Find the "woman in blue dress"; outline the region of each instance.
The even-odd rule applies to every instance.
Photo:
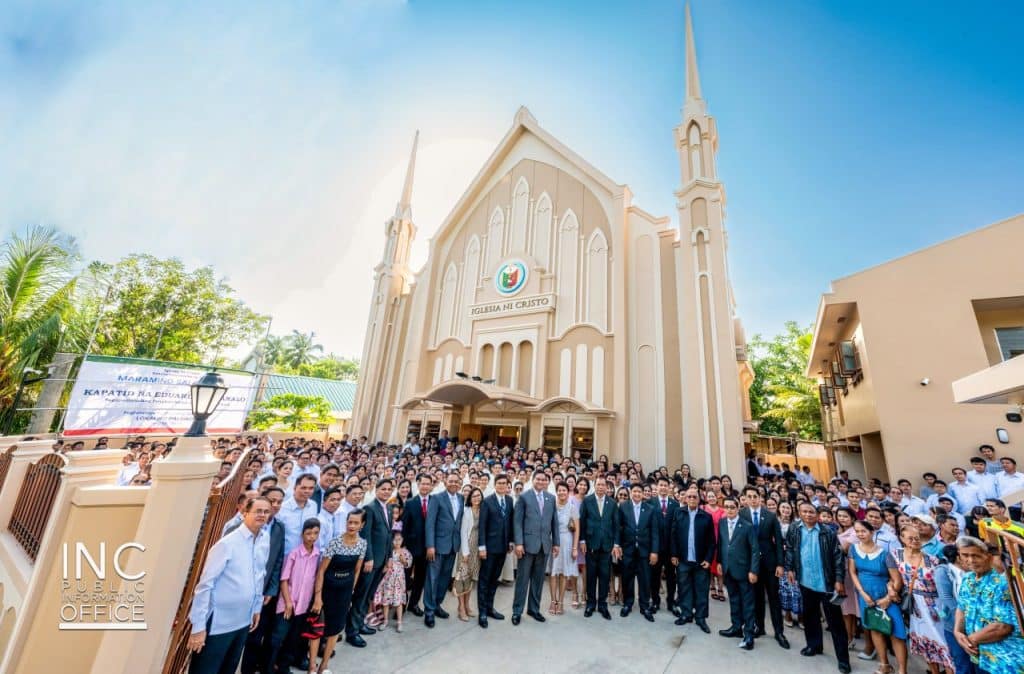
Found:
[[[876,607],[885,611],[892,622],[892,644],[900,674],[907,674],[907,632],[897,598],[902,579],[897,567],[896,560],[874,541],[874,527],[865,521],[857,521],[854,525],[858,542],[851,546],[848,553],[848,575],[858,595],[861,622],[864,623],[864,612],[869,607]],[[890,674],[894,668],[889,664],[885,635],[877,631],[865,630],[869,635],[880,658],[880,664],[876,674]]]

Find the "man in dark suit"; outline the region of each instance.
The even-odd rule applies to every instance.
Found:
[[[450,616],[441,606],[451,581],[455,561],[461,547],[461,526],[464,509],[463,498],[459,491],[461,480],[457,472],[450,472],[445,477],[445,491],[430,498],[425,529],[426,552],[428,565],[426,585],[424,589],[424,618],[427,628],[434,628],[435,616],[446,619]]]
[[[264,586],[264,598],[259,625],[247,636],[240,669],[243,674],[252,674],[259,668],[265,671],[273,671],[270,667],[273,627],[276,617],[276,609],[281,571],[284,559],[284,527],[275,517],[280,510],[285,498],[284,491],[276,486],[267,490],[264,495],[271,505],[271,518],[265,526],[270,530],[269,549]],[[225,536],[242,525],[242,519],[225,529]]]
[[[784,634],[779,591],[779,581],[783,573],[783,540],[780,523],[775,515],[763,508],[760,494],[756,488],[747,487],[743,490],[747,505],[740,512],[740,517],[751,523],[755,529],[761,554],[758,581],[754,588],[755,604],[755,638],[765,635],[765,606],[766,598],[776,641],[783,649],[789,649],[790,645]]]
[[[719,634],[726,637],[742,637],[740,648],[753,650],[755,629],[753,588],[758,579],[757,572],[760,567],[760,554],[756,533],[752,524],[739,517],[739,503],[734,497],[727,497],[722,501],[726,516],[719,521],[719,556],[725,585],[729,595],[731,624],[730,629],[720,630]]]
[[[716,542],[713,518],[700,507],[699,493],[696,487],[691,487],[685,494],[686,507],[677,509],[670,530],[670,546],[671,562],[675,567],[678,587],[677,604],[681,614],[674,623],[681,626],[693,620],[704,633],[711,633],[707,620],[709,611],[708,600],[710,577],[710,568],[715,556]]]
[[[346,631],[346,641],[351,645],[362,648],[366,643],[361,635],[372,635],[377,631],[366,625],[365,620],[369,605],[383,576],[386,564],[392,553],[392,512],[387,502],[393,492],[394,484],[390,478],[382,478],[376,483],[375,498],[364,508],[365,522],[360,534],[367,542],[363,571],[354,590],[352,605],[347,618]]]
[[[650,568],[657,564],[660,545],[657,515],[653,505],[643,500],[643,490],[641,484],[632,484],[630,492],[630,500],[618,508],[618,521],[613,554],[622,560],[623,607],[620,612],[621,617],[628,617],[634,602],[635,592],[634,581],[639,583],[639,602],[642,615],[650,622],[654,622],[650,604]]]
[[[478,553],[481,559],[477,592],[478,596],[478,623],[483,628],[488,628],[488,617],[502,621],[505,617],[494,609],[493,602],[497,586],[506,557],[511,548],[513,529],[513,502],[508,493],[510,488],[508,476],[500,474],[495,478],[494,485],[495,493],[485,498],[480,506],[478,530]]]
[[[402,518],[403,543],[413,558],[410,583],[409,611],[414,615],[420,617],[424,615],[419,605],[425,584],[427,569],[425,529],[430,496],[434,484],[432,476],[426,473],[422,473],[417,477],[418,495],[409,499],[406,503]]]
[[[656,550],[658,554],[658,562],[651,567],[650,590],[651,594],[652,612],[656,613],[660,607],[660,599],[661,581],[664,576],[666,589],[666,608],[673,613],[678,613],[675,605],[676,585],[675,570],[671,563],[671,538],[670,534],[671,524],[679,508],[678,502],[672,497],[670,487],[671,483],[667,477],[658,477],[657,482],[657,495],[651,499],[650,503],[656,507],[656,520],[659,531],[660,549]]]
[[[595,493],[587,496],[583,499],[580,509],[580,534],[579,547],[586,560],[586,594],[587,600],[584,616],[591,617],[596,609],[607,620],[611,619],[607,604],[611,567],[611,552],[615,542],[615,529],[618,522],[616,502],[607,495],[607,482],[603,479],[598,479],[595,483]]]
[[[549,555],[558,555],[559,542],[557,510],[554,496],[547,491],[549,476],[539,469],[533,474],[533,488],[523,492],[515,505],[513,523],[513,535],[518,563],[514,594],[512,624],[519,625],[524,605],[528,606],[526,613],[539,622],[545,622],[546,618],[540,612],[540,603]]]

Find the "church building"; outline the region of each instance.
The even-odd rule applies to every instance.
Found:
[[[610,178],[541,127],[526,107],[518,109],[511,127],[431,240],[427,262],[418,272],[408,268],[410,246],[417,232],[410,207],[418,136],[413,145],[403,191],[394,215],[386,221],[384,256],[377,266],[351,431],[374,440],[401,442],[409,435],[435,436],[444,428],[454,437],[511,446],[643,462],[645,469],[689,463],[696,474],[743,474],[744,435],[750,430],[748,392],[753,376],[729,278],[724,189],[716,171],[717,129],[702,94],[690,15],[686,8],[685,99],[674,139],[680,162],[680,186],[676,193],[679,228],[635,204],[629,187]]]

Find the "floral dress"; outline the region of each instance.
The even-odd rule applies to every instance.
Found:
[[[993,569],[980,578],[973,573],[964,573],[957,599],[959,606],[964,614],[965,631],[969,634],[981,629],[994,622],[1000,622],[1013,626],[1013,631],[1009,636],[997,642],[979,645],[979,656],[971,659],[988,674],[1018,674],[1024,659],[1024,642],[1011,597],[1006,576]]]
[[[922,553],[922,564],[918,567],[914,567],[905,561],[905,550],[901,549],[893,552],[905,587],[909,588],[913,582],[913,606],[910,614],[909,635],[909,651],[922,657],[928,662],[940,664],[948,671],[952,671],[954,667],[950,651],[945,641],[943,626],[938,610],[938,593],[934,577],[939,562],[934,556]]]
[[[411,567],[413,559],[410,552],[406,548],[402,548],[388,560],[384,574],[374,597],[374,604],[386,606],[400,606],[406,604],[406,585],[405,570]]]
[[[802,608],[802,596],[798,584],[794,582],[789,582],[788,574],[784,574],[779,582],[780,605],[782,610],[790,613],[794,616],[799,616],[803,613]],[[781,523],[783,545],[786,545],[788,531],[792,523]]]

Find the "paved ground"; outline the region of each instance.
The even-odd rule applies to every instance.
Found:
[[[331,665],[331,672],[387,672],[421,674],[436,672],[476,674],[513,672],[634,673],[643,674],[692,671],[739,672],[756,669],[757,674],[834,673],[838,668],[829,642],[824,655],[808,658],[798,655],[805,644],[802,630],[787,631],[792,650],[782,650],[770,636],[758,639],[753,652],[737,649],[738,640],[719,637],[717,630],[728,626],[728,603],[712,601],[709,636],[691,624],[683,627],[673,625],[674,617],[662,610],[652,625],[635,611],[626,619],[618,617],[618,606],[612,609],[613,620],[606,621],[597,614],[590,618],[567,605],[564,615],[550,616],[543,625],[526,616],[518,627],[510,625],[512,586],[501,586],[496,597],[497,610],[507,615],[503,622],[491,620],[488,630],[457,619],[455,598],[449,594],[444,606],[452,615],[448,620],[437,620],[435,629],[426,629],[422,618],[408,615],[401,635],[394,631],[393,620],[386,632],[367,637],[368,647],[359,650],[340,642]],[[863,661],[851,656],[853,671],[867,674],[877,669],[877,661]],[[911,672],[915,674],[926,671],[921,662],[912,660]],[[550,601],[545,590],[544,614]]]

